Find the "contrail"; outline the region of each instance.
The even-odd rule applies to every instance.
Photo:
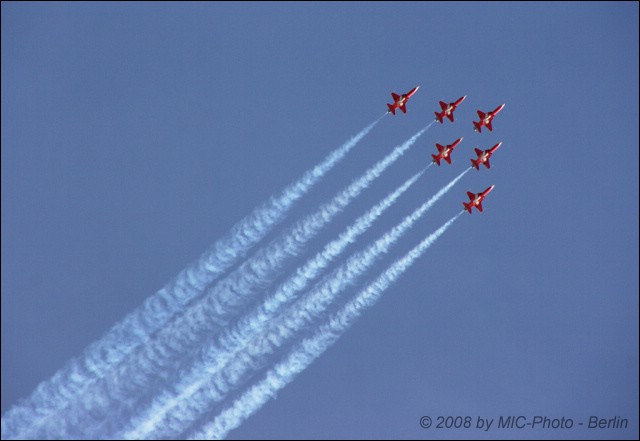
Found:
[[[352,243],[373,224],[375,220],[421,177],[431,164],[410,178],[403,184],[360,217],[342,232],[338,238],[328,243],[322,250],[295,271],[292,276],[280,285],[265,301],[235,323],[235,325],[224,330],[217,341],[208,342],[200,353],[208,355],[203,359],[199,357],[189,372],[180,376],[180,382],[157,396],[142,416],[134,418],[129,424],[127,429],[117,438],[134,439],[154,438],[161,435],[154,433],[156,428],[173,408],[203,386],[210,376],[223,366],[256,335],[262,332],[272,320],[276,318],[283,308],[294,300],[297,294],[304,290],[308,284]],[[182,421],[185,427],[191,423],[191,418]]]
[[[469,167],[397,225],[383,235],[365,250],[353,254],[344,264],[327,276],[293,306],[281,314],[277,321],[272,318],[265,324],[270,325],[269,330],[259,335],[240,353],[236,352],[236,357],[225,365],[223,371],[212,374],[208,369],[208,365],[214,364],[217,370],[221,369],[217,352],[205,352],[196,360],[194,371],[190,378],[201,378],[188,386],[184,392],[176,399],[169,398],[166,404],[158,406],[159,414],[151,415],[141,429],[153,429],[152,433],[145,433],[141,436],[155,438],[164,438],[178,435],[219,401],[226,397],[228,393],[265,365],[269,358],[301,331],[313,324],[314,320],[324,314],[329,306],[344,289],[353,283],[372,266],[379,256],[388,251],[392,245],[472,168]],[[140,438],[140,432],[135,432],[130,438]]]
[[[119,322],[99,340],[87,347],[82,355],[71,360],[50,379],[39,384],[30,397],[12,408],[2,417],[1,428],[2,438],[20,438],[23,430],[31,430],[39,421],[64,407],[77,398],[90,384],[103,377],[107,371],[124,359],[134,349],[165,324],[179,311],[202,292],[204,288],[231,267],[282,220],[296,201],[302,197],[354,147],[367,135],[382,118],[380,117],[326,157],[321,163],[304,173],[301,178],[288,186],[279,195],[274,196],[232,227],[231,231],[212,246],[196,261],[182,271],[166,286],[144,301],[142,305]]]
[[[206,294],[191,304],[174,320],[162,327],[146,345],[142,345],[128,358],[126,363],[121,363],[82,395],[81,399],[71,405],[64,420],[46,421],[37,433],[37,437],[59,437],[82,436],[90,438],[109,435],[122,427],[122,421],[128,418],[137,399],[148,395],[159,382],[166,381],[186,359],[191,358],[205,339],[210,339],[250,302],[258,291],[267,287],[283,268],[287,261],[303,250],[306,243],[390,166],[402,156],[433,123],[432,122],[369,169],[359,178],[312,214],[299,221],[289,230],[258,251],[227,276],[206,290]]]
[[[296,345],[286,358],[268,371],[264,378],[249,389],[230,406],[223,410],[211,423],[207,424],[189,439],[222,439],[232,430],[236,428],[246,419],[259,409],[281,389],[289,383],[337,340],[356,320],[366,309],[374,305],[388,287],[398,279],[465,211],[461,211],[405,255],[390,266],[375,280],[320,326],[316,332]]]

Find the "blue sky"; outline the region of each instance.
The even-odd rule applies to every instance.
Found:
[[[450,166],[433,167],[357,245],[357,249],[379,236],[467,167],[473,151],[503,141],[488,170],[472,171],[381,261],[375,274],[460,210],[467,190],[477,192],[497,184],[484,203],[485,213],[463,216],[341,340],[231,436],[241,438],[398,438],[502,438],[638,438],[638,3],[401,3],[2,3],[2,414],[196,258],[237,221],[382,114],[392,91],[403,93],[420,84],[406,115],[387,116],[291,214],[291,221],[307,213],[433,119],[438,101],[469,95],[456,112],[456,122],[433,126],[404,157],[341,215],[313,245],[318,248],[362,212],[430,161],[436,142],[449,143],[463,135]],[[586,420],[591,416],[629,418],[631,430],[521,430],[492,432],[420,429],[420,416],[462,415],[492,417],[523,414]],[[471,124],[478,109],[488,110],[506,102],[491,132],[474,133]]]

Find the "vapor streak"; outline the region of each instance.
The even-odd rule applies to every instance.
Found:
[[[212,338],[252,300],[259,291],[268,287],[282,270],[287,262],[304,250],[305,245],[330,221],[389,167],[401,157],[433,123],[431,123],[395,149],[327,203],[259,250],[227,276],[208,288],[204,296],[188,305],[179,316],[158,330],[153,339],[133,352],[126,362],[119,365],[92,387],[75,403],[62,421],[48,421],[38,437],[51,436],[65,438],[72,436],[96,437],[110,436],[124,425],[142,400],[154,395],[163,382],[172,383],[172,377],[180,365],[192,359],[203,342]]]
[[[377,258],[388,251],[393,244],[468,172],[469,167],[402,221],[364,250],[354,254],[342,265],[319,283],[313,289],[280,315],[277,320],[269,319],[269,329],[257,337],[224,366],[224,370],[213,373],[207,371],[207,366],[216,363],[218,352],[204,353],[201,360],[201,368],[197,369],[194,377],[201,376],[200,380],[187,387],[178,399],[168,401],[171,407],[171,413],[167,412],[169,405],[161,407],[158,415],[153,415],[146,426],[154,429],[152,437],[168,437],[178,435],[215,404],[219,402],[268,363],[268,359],[300,332],[313,326],[314,321],[323,315],[328,307],[344,289],[351,285],[373,265]]]
[[[166,286],[147,299],[143,304],[117,324],[100,339],[86,348],[82,355],[71,360],[49,380],[42,382],[26,400],[7,411],[2,418],[1,427],[2,438],[21,438],[26,431],[31,431],[46,418],[54,415],[78,398],[85,390],[126,358],[133,350],[146,341],[189,303],[202,293],[204,289],[237,262],[284,218],[292,206],[303,196],[353,148],[367,135],[382,118],[380,117],[340,147],[332,152],[318,165],[304,173],[301,178],[284,189],[278,196],[274,196],[232,227],[231,231],[217,242],[195,262],[181,272]]]
[[[195,433],[191,439],[221,439],[264,405],[268,400],[289,383],[337,340],[356,320],[366,309],[374,305],[388,287],[402,275],[455,221],[464,212],[461,211],[405,255],[390,266],[377,278],[320,326],[312,336],[304,339],[292,350],[286,358],[268,371],[264,378],[249,389],[229,407],[225,409],[210,423],[205,425],[199,432]]]
[[[173,409],[197,390],[232,357],[256,335],[264,331],[268,325],[286,305],[295,300],[297,294],[303,290],[336,258],[352,243],[373,224],[376,219],[387,209],[408,189],[412,186],[428,167],[412,177],[355,221],[334,240],[328,243],[322,250],[300,267],[266,299],[264,303],[260,304],[250,313],[244,316],[231,327],[224,330],[218,339],[206,344],[201,353],[207,355],[199,358],[189,372],[180,376],[179,384],[171,387],[155,398],[152,404],[141,417],[134,418],[129,425],[129,430],[119,437],[131,439],[154,438],[167,435],[156,429],[161,428],[168,412],[176,414]],[[185,429],[191,422],[191,417],[187,416],[174,425],[174,431],[178,431],[177,425]]]

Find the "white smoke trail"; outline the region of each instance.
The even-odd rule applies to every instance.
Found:
[[[321,163],[304,173],[301,178],[287,187],[278,196],[273,196],[244,219],[235,224],[227,235],[219,240],[195,262],[181,272],[166,286],[147,299],[142,305],[119,322],[99,340],[87,347],[81,356],[71,360],[50,379],[39,384],[30,397],[6,412],[1,421],[2,439],[20,438],[23,430],[31,430],[41,420],[63,408],[78,397],[89,384],[104,376],[107,371],[116,365],[174,316],[177,312],[201,293],[207,285],[211,283],[239,260],[275,226],[282,221],[292,206],[318,182],[371,131],[381,118],[379,118],[330,154]]]
[[[412,177],[355,221],[334,240],[328,243],[322,250],[300,267],[270,295],[250,313],[241,318],[235,325],[224,330],[218,339],[206,344],[201,353],[207,356],[198,358],[187,374],[179,376],[179,383],[157,396],[144,414],[133,419],[118,438],[131,439],[155,438],[162,435],[155,433],[156,427],[162,423],[167,413],[197,390],[208,380],[209,376],[216,372],[257,334],[261,333],[283,308],[295,299],[296,295],[307,287],[309,283],[363,233],[370,228],[374,221],[417,181],[431,165]],[[190,418],[181,421],[185,429],[191,422]]]
[[[303,250],[306,243],[390,166],[401,157],[432,124],[431,123],[395,149],[327,203],[256,253],[227,276],[206,291],[206,295],[189,305],[180,315],[157,331],[152,340],[136,349],[125,362],[121,363],[104,377],[88,388],[76,403],[70,403],[70,409],[65,409],[65,419],[46,420],[36,430],[34,437],[96,437],[109,436],[122,427],[123,421],[127,421],[138,399],[146,399],[163,381],[167,381],[185,359],[190,359],[205,339],[209,339],[229,322],[237,312],[249,302],[259,290],[267,287],[283,268],[287,261]]]
[[[213,406],[265,365],[270,357],[286,344],[302,330],[312,325],[314,320],[321,316],[341,292],[369,269],[379,256],[388,251],[393,244],[472,168],[468,168],[397,225],[364,250],[354,254],[341,266],[317,284],[315,288],[300,299],[290,308],[281,314],[277,321],[270,317],[268,322],[269,330],[259,335],[240,353],[236,352],[236,357],[226,363],[222,372],[217,352],[201,354],[200,365],[189,378],[201,378],[188,386],[183,393],[176,399],[161,397],[170,400],[158,406],[158,415],[153,415],[143,424],[142,431],[131,433],[131,439],[146,436],[153,438],[164,438],[178,435]],[[219,372],[209,372],[208,365],[214,365]]]
[[[465,211],[461,211],[405,255],[390,266],[375,280],[320,326],[314,334],[298,343],[287,357],[268,371],[264,378],[249,389],[230,406],[223,410],[211,423],[207,424],[189,439],[221,439],[259,409],[281,389],[289,383],[337,340],[356,320],[367,309],[374,305],[388,287],[400,277]]]

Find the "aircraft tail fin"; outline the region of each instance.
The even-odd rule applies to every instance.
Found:
[[[393,114],[394,116],[395,114],[395,109],[393,105],[391,104],[387,104],[389,110],[387,111]]]

